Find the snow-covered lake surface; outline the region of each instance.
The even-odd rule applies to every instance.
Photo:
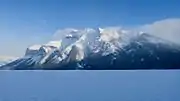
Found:
[[[0,101],[180,101],[180,70],[142,70],[138,71],[131,70],[127,71],[1,71],[0,76]]]

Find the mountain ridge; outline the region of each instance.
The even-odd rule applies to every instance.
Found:
[[[58,70],[79,69],[96,70],[101,69],[99,70],[123,69],[156,69],[154,68],[161,69],[161,68],[168,69],[174,69],[180,67],[180,63],[178,63],[180,59],[180,45],[168,41],[144,32],[138,32],[126,31],[120,28],[115,29],[109,28],[104,29],[100,28],[97,30],[92,29],[78,30],[70,30],[60,31],[63,32],[59,41],[50,41],[49,43],[33,48],[34,47],[27,48],[25,56],[14,61],[1,68],[5,69],[20,70],[31,69]],[[169,64],[168,62],[169,59]]]

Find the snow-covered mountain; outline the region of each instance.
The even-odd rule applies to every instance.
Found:
[[[180,68],[180,46],[174,43],[162,39],[146,33],[129,30],[124,30],[121,28],[101,28],[95,29],[88,28],[84,29],[67,29],[61,30],[54,36],[56,41],[51,41],[46,44],[40,45],[35,45],[28,47],[25,53],[24,57],[18,59],[12,62],[0,67],[2,69],[24,69],[22,70],[29,69],[163,69],[163,68],[167,69]]]

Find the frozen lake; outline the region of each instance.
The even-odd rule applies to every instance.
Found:
[[[32,100],[39,101],[180,101],[180,70],[140,70],[138,71],[131,70],[127,71],[0,71],[0,101],[34,101]]]

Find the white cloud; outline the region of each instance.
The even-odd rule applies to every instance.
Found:
[[[147,32],[151,34],[156,35],[162,38],[166,39],[170,41],[175,42],[180,44],[180,18],[170,18],[172,19],[168,19],[157,21],[156,21],[153,23],[144,25],[140,27],[140,30]]]

